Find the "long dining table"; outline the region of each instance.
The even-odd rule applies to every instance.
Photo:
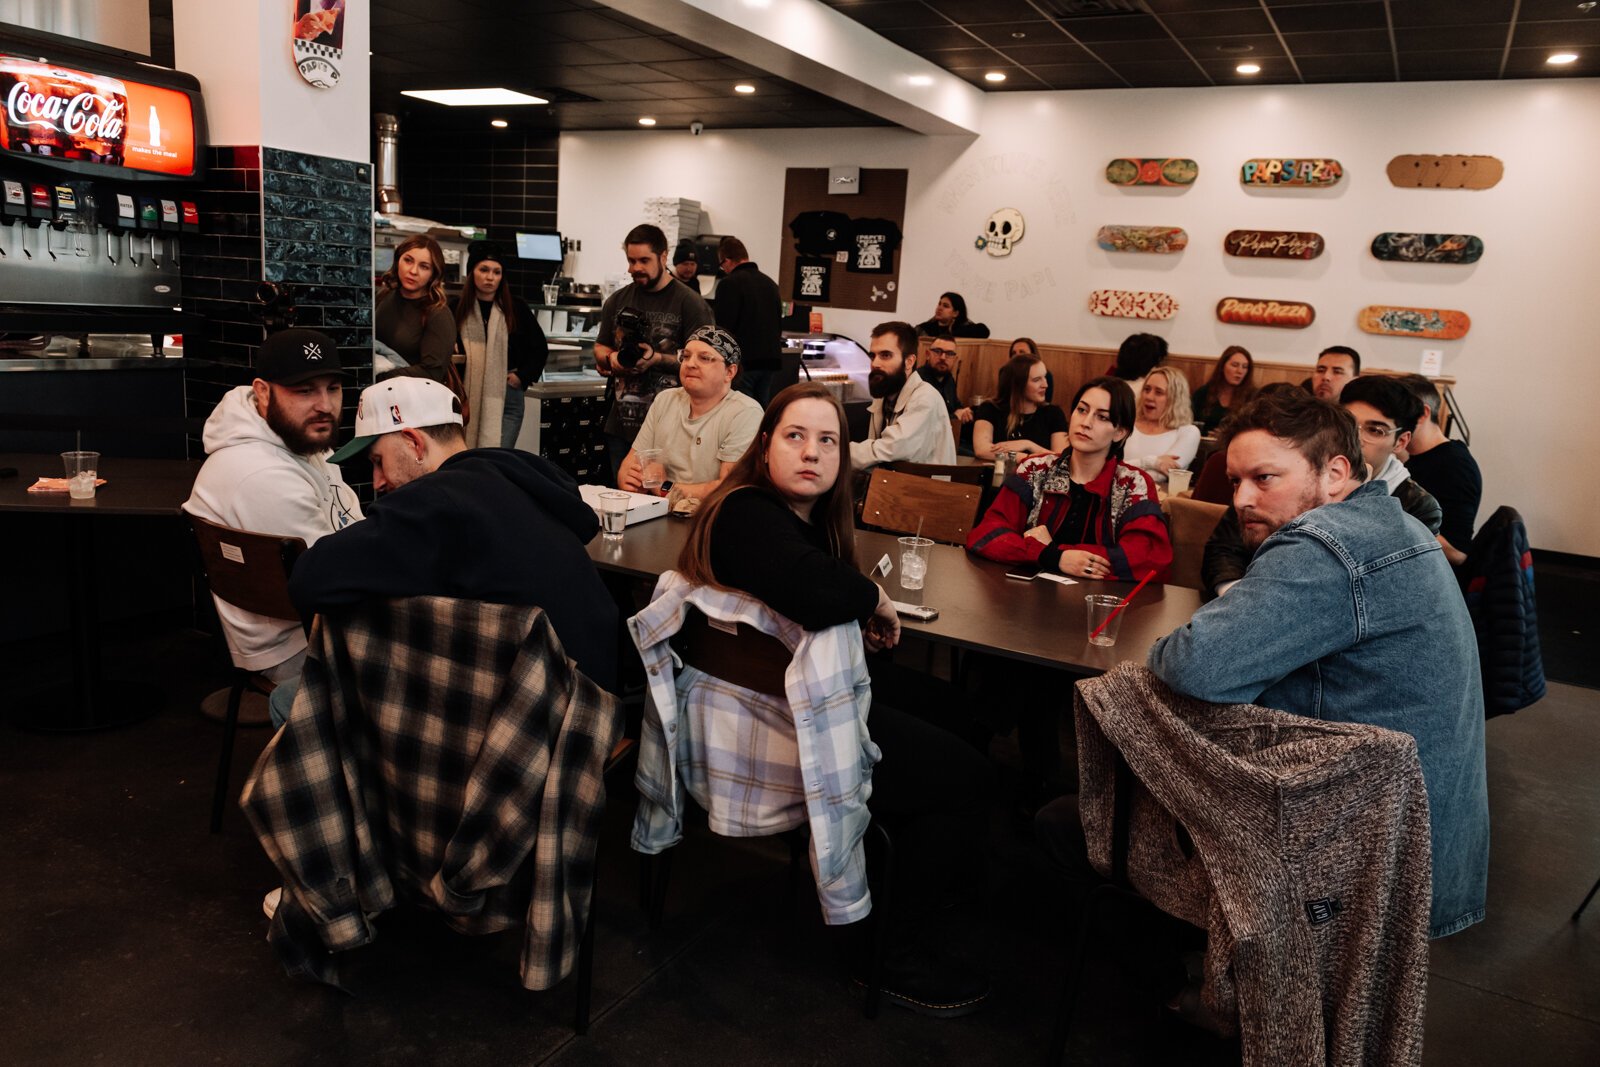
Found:
[[[1066,584],[1041,578],[1026,581],[1008,577],[1017,567],[981,559],[956,546],[937,544],[932,548],[922,590],[905,590],[899,583],[899,546],[894,535],[868,530],[857,530],[857,557],[863,569],[873,568],[887,554],[893,568],[888,576],[872,575],[894,600],[936,608],[939,617],[925,623],[902,617],[902,637],[915,636],[931,642],[1084,674],[1098,674],[1124,662],[1143,663],[1154,641],[1188,622],[1201,603],[1199,590],[1148,582],[1122,611],[1116,644],[1108,647],[1088,644],[1085,599],[1089,593],[1130,593],[1135,583],[1088,581]],[[673,516],[628,525],[621,542],[608,542],[598,535],[588,544],[588,553],[600,570],[650,580],[675,567],[691,523]]]

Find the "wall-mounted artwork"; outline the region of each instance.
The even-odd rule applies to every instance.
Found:
[[[1503,178],[1504,165],[1497,157],[1476,155],[1401,155],[1393,158],[1385,168],[1392,185],[1403,188],[1450,189],[1481,190],[1491,188]]]
[[[1315,311],[1311,305],[1301,302],[1226,297],[1218,302],[1216,312],[1218,320],[1231,324],[1301,329],[1309,326],[1314,321]]]
[[[1321,255],[1325,247],[1324,239],[1319,233],[1299,231],[1233,230],[1225,237],[1224,246],[1226,254],[1237,257],[1260,258],[1279,258],[1309,260]]]
[[[1433,234],[1385,232],[1374,237],[1371,246],[1372,255],[1379,260],[1396,262],[1465,264],[1476,263],[1481,257],[1485,247],[1478,236],[1461,234]]]
[[[1171,319],[1179,309],[1179,303],[1169,294],[1160,292],[1117,290],[1094,290],[1089,297],[1089,311],[1097,316],[1157,320]]]
[[[1025,220],[1021,212],[1014,208],[1003,208],[991,214],[986,222],[985,231],[975,240],[975,247],[994,257],[1007,257],[1025,234]]]
[[[1470,319],[1465,312],[1455,310],[1386,306],[1368,306],[1359,311],[1357,319],[1359,328],[1365,332],[1373,334],[1444,340],[1453,340],[1463,338],[1470,329]]]
[[[339,81],[342,71],[344,27],[344,0],[295,0],[292,34],[292,51],[297,70],[307,83],[319,89],[333,88]]]
[[[1134,252],[1165,254],[1180,252],[1187,247],[1188,235],[1182,228],[1173,227],[1123,225],[1104,225],[1097,231],[1096,240],[1100,248],[1109,251]]]
[[[1241,165],[1240,181],[1245,186],[1272,188],[1301,187],[1323,187],[1335,185],[1343,176],[1342,166],[1337,160],[1329,159],[1260,158],[1248,160]]]
[[[779,265],[779,291],[798,304],[890,312],[896,311],[899,268],[901,264],[907,176],[905,169],[860,169],[858,191],[849,197],[831,196],[828,168],[788,168],[785,175],[783,252]],[[848,207],[849,215],[838,209]]]
[[[1121,186],[1151,185],[1168,186],[1186,186],[1194,183],[1198,175],[1198,165],[1194,160],[1179,158],[1155,159],[1140,159],[1122,158],[1111,161],[1107,166],[1105,172],[1108,182]]]

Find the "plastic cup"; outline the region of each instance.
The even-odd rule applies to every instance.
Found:
[[[65,475],[69,482],[69,496],[73,499],[93,499],[95,493],[100,453],[92,451],[70,451],[61,453],[65,468]]]
[[[654,494],[658,492],[664,478],[664,465],[659,461],[663,450],[648,448],[638,450],[638,459],[641,467],[642,490],[647,493]]]
[[[1111,616],[1123,598],[1117,595],[1105,594],[1090,594],[1085,597],[1088,641],[1095,646],[1109,647],[1115,644],[1122,615]],[[1100,633],[1094,634],[1098,628]]]
[[[546,285],[542,286],[545,305],[555,305],[559,303],[560,289],[559,285]]]
[[[603,540],[607,542],[619,542],[623,539],[629,502],[629,494],[625,492],[611,491],[600,494],[603,531]]]
[[[900,583],[903,589],[918,590],[923,589],[928,566],[929,552],[934,542],[930,539],[912,536],[898,537],[900,548]]]
[[[1189,490],[1193,474],[1191,470],[1175,468],[1167,473],[1167,489],[1168,495],[1181,495]]]

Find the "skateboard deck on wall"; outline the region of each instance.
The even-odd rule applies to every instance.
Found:
[[[1362,331],[1373,334],[1447,340],[1460,339],[1466,335],[1471,325],[1469,316],[1464,312],[1455,310],[1384,306],[1367,306],[1358,313],[1358,326]]]
[[[1497,157],[1472,155],[1401,155],[1393,158],[1386,167],[1386,173],[1393,185],[1404,188],[1430,188],[1483,190],[1493,187],[1503,178],[1504,165]]]
[[[1455,234],[1432,234],[1385,232],[1374,237],[1371,246],[1372,255],[1379,260],[1396,262],[1467,264],[1478,262],[1484,251],[1483,241],[1475,235]]]
[[[1179,304],[1171,295],[1161,292],[1110,290],[1094,290],[1089,297],[1089,311],[1097,316],[1158,320],[1171,319],[1179,309]]]
[[[1287,231],[1233,230],[1224,239],[1224,248],[1228,255],[1239,257],[1264,258],[1313,259],[1321,255],[1326,245],[1321,235],[1313,232]]]
[[[1303,302],[1263,300],[1227,297],[1219,301],[1216,310],[1217,318],[1222,322],[1234,324],[1299,329],[1307,327],[1314,321],[1315,312],[1312,306]]]
[[[1323,159],[1262,158],[1248,160],[1241,165],[1240,180],[1243,185],[1254,187],[1278,188],[1293,187],[1326,187],[1337,183],[1342,177],[1342,167],[1337,160]]]
[[[1119,225],[1105,225],[1100,228],[1096,236],[1099,247],[1108,251],[1136,252],[1166,254],[1180,252],[1188,245],[1188,235],[1182,228],[1174,227]]]
[[[1121,186],[1149,185],[1172,186],[1186,186],[1194,183],[1198,175],[1198,165],[1194,160],[1177,158],[1159,159],[1142,159],[1123,158],[1110,161],[1105,172],[1108,182]]]

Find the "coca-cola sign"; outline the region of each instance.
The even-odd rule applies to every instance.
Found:
[[[186,93],[14,56],[0,55],[0,148],[41,158],[109,165],[186,176],[194,173],[194,135],[192,106]]]

